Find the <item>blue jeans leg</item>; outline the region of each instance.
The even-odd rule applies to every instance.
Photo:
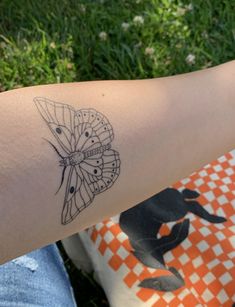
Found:
[[[61,257],[56,244],[52,244],[32,252],[24,256],[20,257],[0,266],[0,307],[12,307],[16,306],[25,307],[41,306],[60,307],[72,307],[76,306],[71,285]]]

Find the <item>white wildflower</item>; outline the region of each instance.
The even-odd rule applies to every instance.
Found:
[[[192,3],[191,3],[187,5],[186,8],[187,11],[192,11],[194,8]]]
[[[125,31],[127,31],[130,25],[129,23],[123,22],[121,25],[122,29]]]
[[[73,64],[71,63],[67,63],[67,69],[69,70],[73,68]]]
[[[81,4],[80,7],[80,11],[83,13],[87,12],[86,11],[86,6],[83,4]]]
[[[99,33],[99,38],[103,41],[107,40],[107,33],[103,31]]]
[[[182,48],[182,44],[180,43],[178,43],[174,46],[178,49]]]
[[[153,49],[155,48],[150,47],[146,47],[145,50],[145,55],[152,56],[153,55],[155,50]]]
[[[208,35],[207,31],[204,30],[202,33],[202,37],[206,39],[208,39]]]
[[[176,16],[181,16],[185,15],[186,11],[186,8],[180,7],[178,7],[176,12]]]
[[[137,25],[142,25],[144,22],[144,18],[141,16],[135,16],[133,19],[134,24]]]
[[[196,58],[194,54],[188,54],[188,55],[185,60],[186,60],[186,62],[190,65],[195,64],[195,58]]]
[[[51,48],[54,49],[56,48],[56,46],[55,42],[51,42],[50,45]]]

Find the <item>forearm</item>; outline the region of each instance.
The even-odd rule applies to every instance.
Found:
[[[0,240],[1,252],[0,261],[3,262],[34,249],[67,236],[130,207],[158,192],[233,148],[235,143],[234,130],[235,101],[234,78],[234,63],[229,63],[205,71],[173,77],[135,81],[106,81],[40,86],[16,90],[0,94],[0,112],[1,124],[0,147],[0,203],[1,209]],[[111,187],[100,193],[95,195],[90,204],[69,223],[65,225],[61,225],[61,214],[65,199],[66,177],[60,191],[54,195],[60,183],[62,168],[58,166],[60,157],[44,138],[48,139],[60,150],[60,146],[43,119],[33,100],[37,96],[68,104],[77,110],[82,109],[93,108],[107,117],[114,131],[114,138],[109,145],[119,153],[121,162],[120,174]],[[66,173],[72,166],[67,165]]]

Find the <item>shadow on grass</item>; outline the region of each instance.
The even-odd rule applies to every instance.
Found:
[[[81,271],[76,268],[66,253],[60,241],[58,241],[57,244],[65,264],[65,266],[69,275],[72,286],[74,290],[74,293],[77,304],[80,307],[109,307],[108,301],[103,290],[97,282],[93,278],[92,274],[88,274]]]

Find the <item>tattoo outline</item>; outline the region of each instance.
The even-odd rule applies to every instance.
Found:
[[[75,219],[79,213],[91,204],[97,194],[103,192],[111,187],[117,179],[120,173],[120,157],[118,152],[111,148],[111,143],[114,139],[114,135],[112,127],[109,121],[104,115],[92,108],[76,110],[70,105],[58,102],[42,97],[35,97],[34,101],[37,108],[42,117],[51,131],[60,147],[60,152],[53,143],[47,140],[54,149],[60,158],[59,165],[63,167],[60,186],[56,194],[60,189],[66,176],[67,180],[63,207],[61,215],[61,221],[62,225],[66,225]]]

